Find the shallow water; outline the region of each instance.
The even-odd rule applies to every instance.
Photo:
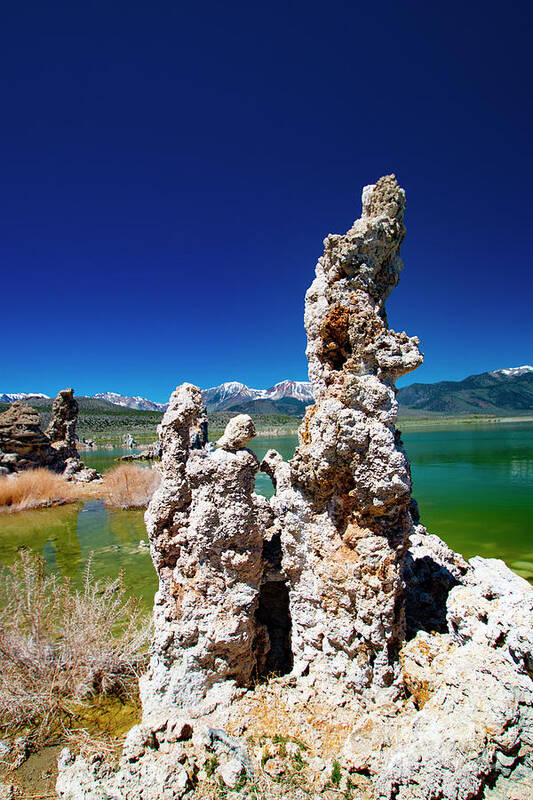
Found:
[[[131,449],[117,448],[112,449],[100,449],[88,450],[81,453],[81,457],[86,466],[94,468],[101,473],[105,472],[121,463],[119,460],[122,455],[138,453],[140,448]],[[145,466],[150,462],[142,461],[133,462],[141,466]]]
[[[527,578],[533,578],[533,423],[468,426],[430,431],[409,431],[402,437],[412,465],[413,493],[419,504],[421,520],[429,532],[438,534],[453,548],[469,558],[476,554],[504,559],[515,571]]]
[[[142,511],[134,510],[107,509],[101,500],[9,514],[0,514],[0,564],[9,565],[15,561],[20,550],[29,549],[42,554],[49,568],[72,580],[77,587],[82,584],[87,561],[91,556],[91,574],[98,579],[110,577],[115,579],[123,571],[127,593],[141,598],[146,609],[150,608],[158,584],[148,550],[139,548],[140,541],[147,538]]]
[[[402,438],[412,463],[413,493],[419,503],[422,521],[431,533],[436,533],[468,558],[475,554],[503,558],[515,571],[533,581],[533,423],[483,426],[464,426],[407,431]],[[84,503],[0,516],[0,564],[12,564],[21,548],[28,548],[42,553],[50,569],[56,570],[80,584],[89,554],[93,552],[92,569],[96,577],[116,577],[123,569],[128,592],[140,596],[146,609],[150,608],[157,583],[148,551],[138,547],[140,540],[146,538],[142,511],[107,510],[100,500]],[[252,446],[260,459],[272,446],[287,459],[292,456],[297,437],[290,436],[271,439],[257,437]],[[104,471],[115,465],[117,456],[125,451],[84,452],[83,459],[88,464]],[[268,496],[272,494],[272,484],[266,474],[257,475],[257,491]]]

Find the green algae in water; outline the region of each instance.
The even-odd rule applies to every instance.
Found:
[[[486,557],[501,558],[517,572],[530,579],[533,573],[533,423],[520,423],[418,432],[411,431],[404,435],[404,444],[412,465],[413,493],[419,504],[422,521],[430,533],[436,533],[453,548],[469,558],[477,554]]]
[[[0,763],[0,781],[15,785],[22,795],[28,797],[56,797],[55,788],[57,776],[57,759],[63,746],[69,746],[76,750],[88,744],[90,751],[99,749],[98,742],[103,742],[108,753],[111,746],[118,761],[123,740],[128,731],[141,720],[141,708],[138,696],[123,699],[113,695],[103,695],[91,698],[83,705],[71,706],[70,713],[58,727],[56,732],[52,731],[47,739],[48,743],[34,752],[14,771]],[[70,737],[65,735],[67,728],[71,733]]]
[[[104,473],[124,462],[120,462],[120,457],[127,454],[131,455],[140,452],[141,448],[129,449],[117,448],[111,449],[102,449],[86,450],[81,453],[81,457],[86,466],[96,469],[99,473]],[[140,460],[132,462],[138,466],[145,467],[151,466],[151,462]]]
[[[29,549],[43,555],[49,569],[72,580],[74,586],[82,586],[87,559],[92,555],[91,571],[94,579],[117,578],[122,571],[127,595],[139,597],[143,610],[150,611],[157,586],[157,579],[148,550],[139,548],[140,541],[147,538],[142,511],[132,510],[108,509],[102,501],[90,501],[86,503],[0,515],[0,565],[8,566],[15,561],[21,549]]]
[[[503,559],[519,574],[533,582],[533,423],[450,427],[433,430],[410,430],[403,435],[404,445],[412,464],[413,494],[419,504],[422,524],[468,558],[476,554]],[[140,598],[143,610],[150,611],[157,586],[157,578],[148,551],[138,547],[141,539],[147,540],[142,511],[107,509],[100,500],[79,504],[0,515],[0,565],[13,563],[20,548],[27,548],[43,554],[49,567],[80,585],[88,555],[93,552],[92,570],[96,578],[115,578],[123,570],[127,592]],[[277,449],[287,461],[292,457],[297,441],[295,435],[276,438],[257,437],[249,444],[261,460],[269,448]],[[259,472],[255,489],[266,496],[274,494],[269,476]],[[104,460],[109,467],[115,465],[116,451],[103,451]]]

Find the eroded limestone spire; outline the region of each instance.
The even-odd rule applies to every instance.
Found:
[[[475,558],[468,563],[414,521],[409,464],[396,429],[397,409],[394,380],[422,363],[417,339],[388,329],[385,302],[399,278],[405,198],[393,175],[363,189],[363,214],[344,236],[328,236],[306,299],[309,370],[316,402],[304,417],[294,458],[288,463],[272,449],[260,465],[271,478],[276,492],[270,503],[252,492],[258,459],[246,446],[255,432],[252,420],[244,414],[230,421],[216,451],[208,446],[200,390],[187,383],[176,389],[160,427],[163,479],[145,515],[159,581],[154,607],[154,637],[149,671],[141,680],[143,722],[128,733],[118,772],[98,759],[61,754],[57,791],[64,800],[149,800],[205,797],[206,764],[222,758],[216,777],[233,790],[244,776],[270,774],[262,769],[270,755],[262,740],[278,739],[278,719],[329,759],[334,753],[366,796],[389,800],[530,797],[533,784],[533,589],[498,561]],[[300,767],[316,773],[317,798],[323,796],[325,765],[318,756],[306,764],[300,754]],[[277,765],[271,773],[276,797],[281,784]],[[272,700],[276,727],[273,735],[268,698]],[[232,734],[258,733],[238,742]],[[406,643],[405,607],[411,640]],[[339,750],[326,752],[337,741]]]
[[[142,684],[144,715],[148,717],[162,707],[181,708],[198,715],[221,702],[228,703],[235,688],[249,686],[256,669],[257,658],[255,652],[259,626],[255,616],[262,574],[262,535],[258,521],[258,501],[254,494],[254,478],[259,466],[256,456],[242,445],[255,434],[249,418],[241,420],[248,434],[243,440],[230,421],[220,448],[215,451],[191,447],[191,434],[196,430],[203,415],[201,390],[190,384],[183,384],[173,394],[159,429],[162,452],[162,484],[154,495],[145,516],[153,558],[160,580],[154,608],[155,635],[150,669]]]
[[[67,388],[60,391],[52,404],[52,419],[46,431],[47,436],[48,436],[53,447],[60,449],[64,458],[72,457],[76,458],[78,456],[76,446],[76,429],[78,418],[79,406],[74,396],[74,392],[72,388]]]
[[[406,197],[393,176],[387,176],[363,190],[363,214],[345,235],[329,235],[325,240],[325,250],[316,267],[316,277],[306,295],[305,324],[308,338],[307,353],[316,405],[309,407],[299,431],[299,444],[288,473],[286,466],[267,458],[264,469],[282,478],[272,503],[282,528],[283,566],[289,580],[294,652],[299,654],[300,669],[315,670],[320,680],[341,680],[354,688],[391,683],[396,673],[396,654],[404,631],[401,567],[412,522],[408,511],[411,489],[409,464],[395,426],[398,413],[393,380],[417,367],[422,361],[417,339],[388,329],[384,302],[398,281],[402,263],[398,252],[404,235],[403,216]]]

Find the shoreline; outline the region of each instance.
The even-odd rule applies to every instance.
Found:
[[[412,429],[417,428],[427,428],[432,426],[445,427],[452,427],[456,425],[492,425],[527,422],[525,423],[533,422],[533,416],[485,417],[472,417],[423,418],[419,420],[411,418],[402,419],[398,419],[397,425],[403,429],[408,428]]]

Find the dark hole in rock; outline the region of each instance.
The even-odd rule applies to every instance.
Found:
[[[293,656],[291,648],[291,621],[288,588],[283,580],[274,580],[263,583],[260,589],[258,608],[255,613],[258,621],[268,631],[269,649],[265,652],[266,647],[259,642],[257,651],[259,677],[271,674],[282,675],[289,673],[293,665]]]
[[[281,539],[279,533],[276,533],[269,538],[263,539],[262,557],[268,572],[281,573],[282,565],[282,556]]]
[[[446,616],[447,608],[447,600],[449,593],[460,582],[447,569],[444,565],[440,565],[429,556],[421,558],[413,558],[412,554],[408,551],[403,567],[405,609],[406,623],[406,639],[411,640],[420,629],[429,632],[448,633],[448,625]]]
[[[338,305],[330,309],[324,321],[321,332],[322,336],[322,360],[329,364],[336,371],[341,370],[348,357],[352,354],[352,350],[349,335],[350,311],[342,306]]]

